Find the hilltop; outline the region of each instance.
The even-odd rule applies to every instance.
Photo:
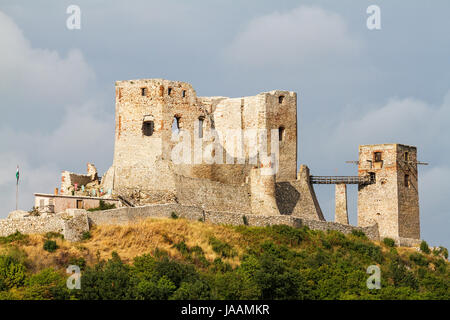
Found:
[[[450,299],[450,266],[444,257],[449,253],[444,249],[423,253],[414,248],[393,247],[389,241],[382,243],[370,241],[361,231],[346,235],[336,231],[316,231],[305,228],[298,229],[287,226],[253,227],[245,226],[219,226],[197,221],[190,221],[174,217],[173,219],[150,219],[124,226],[96,226],[83,236],[84,240],[74,243],[66,241],[58,234],[50,233],[43,235],[25,235],[18,233],[0,239],[0,299],[7,299],[446,299]],[[69,264],[79,265],[82,269],[81,290],[67,290],[66,285],[67,274],[65,270]],[[367,289],[366,281],[369,276],[366,272],[368,265],[379,265],[381,270],[381,290]]]

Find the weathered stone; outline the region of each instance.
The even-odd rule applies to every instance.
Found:
[[[336,184],[335,187],[335,222],[345,224],[349,224],[347,206],[347,188],[346,184]]]
[[[375,221],[379,225],[381,238],[388,237],[395,239],[404,238],[420,239],[420,228],[417,168],[417,151],[416,147],[397,144],[381,144],[359,146],[359,165],[358,172],[360,176],[373,175],[376,183],[365,185],[360,185],[358,189],[358,226],[372,225]]]
[[[26,211],[18,210],[17,210],[10,212],[8,215],[8,219],[19,219],[30,216],[30,214]]]

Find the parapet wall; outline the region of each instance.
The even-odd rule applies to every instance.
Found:
[[[88,213],[89,223],[92,225],[105,225],[126,224],[135,222],[140,219],[151,218],[170,218],[173,212],[179,217],[195,221],[200,220],[214,224],[237,225],[244,225],[244,215],[248,226],[266,226],[283,224],[295,227],[307,226],[311,229],[324,231],[331,230],[335,230],[347,234],[355,230],[363,231],[370,240],[380,240],[377,225],[365,227],[359,227],[331,222],[304,219],[296,217],[283,215],[267,215],[241,214],[226,212],[210,211],[206,211],[196,207],[177,204],[163,204],[140,207],[128,208],[122,208]]]
[[[7,236],[18,231],[24,234],[44,234],[48,232],[52,232],[61,233],[67,241],[77,241],[81,240],[82,234],[89,230],[89,226],[86,211],[74,209],[68,209],[68,213],[64,213],[51,215],[45,217],[35,216],[24,217],[17,219],[0,219],[0,236]]]

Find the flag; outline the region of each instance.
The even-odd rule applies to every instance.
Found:
[[[16,181],[17,185],[19,181],[19,166],[17,166],[16,177],[17,183]]]

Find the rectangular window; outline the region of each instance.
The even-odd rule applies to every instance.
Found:
[[[278,101],[279,99],[279,104],[282,104],[284,100],[284,96],[282,94],[280,97],[279,95]]]
[[[152,121],[145,121],[144,123],[143,121],[142,132],[144,136],[152,136],[154,129],[154,122]]]
[[[404,161],[408,161],[409,160],[409,156],[408,152],[405,152],[404,157]]]
[[[375,152],[374,155],[374,160],[375,162],[379,162],[382,161],[382,153],[380,152]]]
[[[168,95],[170,96],[172,92],[172,88],[169,87],[168,90]]]
[[[197,119],[199,120],[199,138],[203,138],[203,127],[204,119],[202,118]]]
[[[409,187],[409,175],[407,174],[405,174],[404,179],[404,183],[405,187]]]
[[[370,180],[371,183],[376,183],[376,174],[373,172],[369,172]]]
[[[76,200],[76,208],[79,209],[83,209],[83,200]]]
[[[141,88],[141,94],[142,96],[146,96],[147,94],[147,88]]]
[[[279,141],[283,141],[284,137],[284,133],[285,131],[284,127],[279,127]]]
[[[182,96],[183,98],[186,97],[186,90],[183,90],[182,92]]]

